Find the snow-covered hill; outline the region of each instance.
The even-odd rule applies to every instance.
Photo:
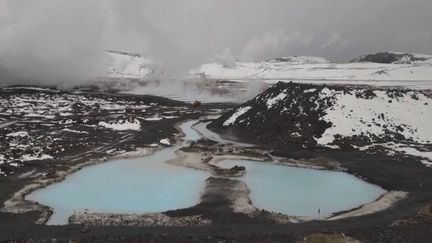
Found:
[[[130,79],[145,79],[157,75],[157,73],[161,71],[161,67],[150,57],[144,54],[123,52],[119,51],[113,51],[111,50],[106,52],[106,62],[104,63],[102,72],[99,75],[103,78],[112,78],[119,79],[123,78]]]
[[[278,79],[287,80],[291,79],[300,80],[304,79],[311,80],[411,80],[432,80],[432,61],[431,56],[415,54],[395,54],[390,59],[391,63],[377,63],[382,61],[376,57],[365,56],[361,58],[355,59],[359,62],[341,63],[331,63],[319,58],[313,57],[311,58],[303,57],[299,60],[294,57],[290,58],[278,58],[260,62],[237,62],[233,65],[228,66],[221,63],[207,63],[196,69],[189,72],[193,75],[198,75],[218,79],[265,79],[263,80]],[[366,62],[366,60],[375,60],[375,62]]]
[[[352,60],[351,62],[368,62],[377,63],[398,64],[431,64],[432,62],[432,55],[417,54],[413,54],[400,52],[380,52],[378,53],[370,54],[359,57]]]
[[[412,154],[421,158],[425,164],[432,166],[432,95],[420,91],[346,87],[340,86],[326,86],[280,82],[233,111],[225,114],[209,126],[215,130],[264,144],[272,144],[280,146],[287,146],[312,147],[320,146],[338,149],[353,149],[366,150],[380,148],[392,153]]]
[[[279,57],[267,60],[266,62],[279,63],[302,64],[312,64],[327,63],[331,62],[326,59],[321,57],[309,56],[290,56],[288,57]]]

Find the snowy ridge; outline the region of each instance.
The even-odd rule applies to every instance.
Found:
[[[275,63],[281,63],[300,64],[314,64],[325,63],[329,63],[331,62],[326,59],[321,57],[309,56],[291,56],[287,57],[279,57],[267,60],[266,62]]]
[[[263,144],[273,144],[278,146],[325,147],[336,149],[342,149],[367,151],[378,147],[390,154],[412,155],[421,158],[424,165],[432,165],[432,105],[432,98],[430,94],[419,91],[408,90],[365,88],[287,83],[280,82],[238,108],[224,115],[210,124],[210,128],[223,132],[231,133],[239,137]]]
[[[141,129],[141,125],[139,121],[136,119],[131,120],[133,121],[123,120],[119,120],[115,121],[105,122],[102,121],[98,123],[98,125],[106,128],[115,130],[116,131],[136,130],[140,130]]]
[[[378,63],[399,64],[432,64],[432,55],[418,54],[413,54],[401,52],[380,52],[378,53],[370,54],[361,56],[352,60],[351,62],[367,62]]]
[[[323,146],[332,143],[338,136],[349,137],[365,135],[370,136],[384,136],[387,134],[397,134],[405,139],[418,143],[427,144],[432,142],[432,123],[430,122],[432,118],[432,99],[421,93],[411,91],[395,94],[381,90],[375,90],[371,92],[369,97],[359,97],[356,90],[348,91],[336,91],[325,88],[318,94],[323,98],[331,97],[333,100],[333,105],[325,110],[326,115],[321,118],[333,125],[316,141]]]
[[[190,75],[198,75],[216,79],[240,79],[238,80],[257,79],[269,80],[276,79],[287,80],[291,79],[322,80],[383,80],[387,81],[396,80],[402,80],[406,81],[413,80],[432,80],[432,56],[416,54],[402,54],[397,58],[392,56],[391,58],[385,57],[382,61],[368,62],[369,58],[359,58],[350,63],[332,63],[317,59],[305,60],[293,60],[289,58],[284,61],[278,58],[262,62],[237,62],[233,65],[229,67],[219,63],[210,63],[204,64],[197,69],[190,71]],[[380,59],[370,58],[370,60],[382,60]]]
[[[320,136],[329,125],[326,121],[317,118],[324,115],[323,111],[327,103],[325,99],[319,100],[317,95],[318,89],[313,91],[313,86],[304,84],[284,83],[280,82],[231,112],[225,114],[210,124],[209,127],[218,130],[230,130],[234,134],[239,133],[247,138],[253,139],[259,143],[268,143],[277,145],[294,144],[298,144],[310,147],[316,147],[316,142],[313,136]]]

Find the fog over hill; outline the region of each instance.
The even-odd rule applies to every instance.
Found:
[[[100,73],[101,64],[106,62],[105,50],[119,50],[150,54],[157,63],[163,63],[167,77],[185,75],[189,70],[211,61],[216,56],[232,56],[243,62],[254,62],[282,56],[320,56],[335,62],[342,62],[369,52],[392,50],[401,50],[411,53],[432,53],[431,46],[430,14],[431,2],[423,0],[406,1],[402,0],[363,1],[349,0],[323,0],[318,2],[273,0],[269,1],[253,0],[230,1],[226,0],[165,0],[132,0],[127,3],[119,0],[72,1],[56,0],[27,1],[22,0],[0,0],[0,83],[83,83]],[[407,9],[416,14],[406,14]]]
[[[286,80],[293,79],[303,79],[324,80],[328,79],[339,80],[396,80],[400,81],[421,80],[432,80],[432,55],[388,52],[383,53],[371,54],[365,55],[354,59],[350,62],[333,63],[328,61],[324,58],[318,57],[312,57],[298,56],[274,58],[266,61],[250,62],[241,62],[239,61],[226,63],[222,61],[204,64],[200,67],[191,71],[190,74],[199,74],[210,78],[231,79],[282,79]]]

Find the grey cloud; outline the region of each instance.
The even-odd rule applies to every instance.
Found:
[[[299,55],[309,55],[322,56],[333,61],[347,61],[356,56],[371,52],[391,50],[424,53],[432,53],[432,18],[430,11],[432,4],[431,0],[318,0],[314,1],[296,0],[130,0],[73,0],[0,0],[0,82],[20,80],[46,82],[72,82],[83,81],[98,71],[102,62],[104,49],[113,49],[148,53],[163,62],[172,73],[181,73],[213,58],[229,55],[244,60],[258,60],[276,56]]]

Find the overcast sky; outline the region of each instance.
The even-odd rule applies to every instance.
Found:
[[[103,49],[112,49],[147,53],[163,61],[172,71],[184,71],[210,60],[216,55],[228,54],[245,61],[260,60],[277,56],[304,55],[321,56],[336,62],[347,61],[359,55],[381,51],[401,51],[432,54],[432,0],[426,0],[0,0],[0,80],[19,78],[26,79],[84,79],[101,66]]]

